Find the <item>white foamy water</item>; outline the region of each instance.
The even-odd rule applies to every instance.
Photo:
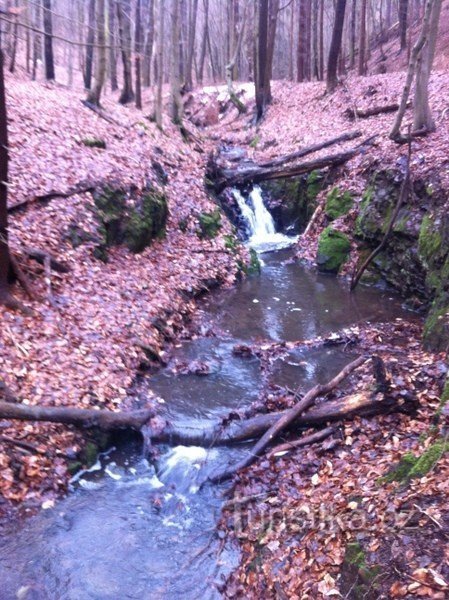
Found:
[[[239,190],[234,189],[233,194],[239,206],[242,216],[246,223],[249,235],[248,245],[259,253],[273,251],[291,246],[298,238],[296,237],[287,236],[281,233],[276,232],[274,220],[264,204],[261,187],[255,186],[250,193],[246,200]]]

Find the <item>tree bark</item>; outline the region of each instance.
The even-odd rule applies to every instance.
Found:
[[[123,65],[123,88],[119,99],[119,103],[126,104],[133,101],[135,97],[133,89],[131,55],[131,4],[130,0],[118,0],[117,6],[117,10],[122,61]]]
[[[148,20],[147,33],[145,39],[143,71],[143,85],[146,87],[150,87],[152,80],[152,71],[153,51],[155,32],[155,12],[154,8],[155,0],[149,0],[148,13]]]
[[[203,0],[204,4],[204,24],[202,37],[200,54],[198,68],[198,79],[199,83],[203,84],[204,72],[204,67],[206,55],[208,34],[209,20],[209,0]]]
[[[328,59],[327,78],[327,91],[332,92],[338,84],[337,72],[338,64],[338,59],[341,49],[342,38],[345,14],[346,0],[337,0],[335,11],[335,16],[332,36]]]
[[[362,76],[366,75],[366,18],[367,0],[361,0],[360,30],[359,52],[358,75]]]
[[[171,0],[171,51],[171,71],[170,75],[171,95],[171,116],[172,120],[175,124],[180,126],[182,124],[183,112],[181,93],[181,66],[180,62],[181,58],[181,50],[179,42],[180,38],[180,0]]]
[[[435,124],[430,107],[429,100],[429,83],[435,52],[437,36],[442,4],[442,0],[434,0],[428,28],[427,40],[418,61],[417,67],[414,100],[414,107],[413,130],[430,132],[435,130]]]
[[[198,0],[193,0],[189,17],[189,26],[188,45],[186,66],[185,73],[185,88],[188,92],[193,89],[193,64],[195,51],[196,31],[196,25],[198,9]]]
[[[45,33],[44,38],[45,75],[47,80],[54,80],[55,78],[54,56],[53,49],[53,36],[52,13],[52,5],[51,0],[42,0],[43,4],[43,24]]]
[[[164,15],[165,7],[165,0],[160,0],[159,7],[159,27],[157,45],[157,89],[155,109],[155,118],[157,126],[162,131],[163,123],[162,89],[163,86],[164,68],[164,55],[165,21]]]
[[[90,91],[92,84],[93,68],[95,33],[95,0],[89,0],[88,11],[88,30],[86,40],[86,60],[84,76],[84,84],[86,89]]]
[[[407,47],[407,32],[408,10],[408,0],[399,0],[399,7],[398,11],[399,19],[399,24],[400,46],[401,50],[405,50]]]
[[[421,32],[412,50],[409,63],[404,87],[398,112],[394,123],[389,135],[390,139],[397,141],[402,141],[400,131],[402,122],[407,106],[409,96],[415,73],[418,59],[427,40],[430,22],[434,0],[426,0],[425,12]]]
[[[87,97],[87,101],[92,104],[99,107],[101,95],[106,77],[107,60],[106,51],[105,8],[105,0],[97,0],[97,40],[98,44],[97,59],[95,70],[95,82],[93,87]]]
[[[2,302],[8,297],[8,277],[10,270],[10,258],[8,240],[8,222],[7,199],[8,165],[8,143],[7,118],[4,76],[4,55],[2,50],[0,50],[0,302]]]
[[[136,106],[140,111],[142,108],[142,89],[141,66],[142,37],[142,25],[141,21],[142,11],[142,0],[136,0],[135,17],[135,75],[136,97]]]
[[[255,81],[256,111],[256,121],[260,121],[264,114],[266,106],[271,95],[270,86],[267,90],[267,82],[265,77],[267,61],[268,33],[268,16],[269,0],[260,0],[258,8],[258,25],[257,48],[256,74]],[[268,86],[271,84],[268,81]]]
[[[116,44],[116,5],[115,0],[108,0],[108,36],[110,48],[109,49],[109,71],[111,90],[113,92],[119,89],[117,71],[117,56],[115,48]]]
[[[27,421],[42,421],[66,424],[84,428],[97,428],[108,431],[108,430],[127,429],[140,430],[149,420],[155,416],[155,412],[151,409],[126,412],[114,412],[106,410],[82,409],[71,407],[53,407],[35,406],[27,405],[16,402],[10,402],[0,401],[0,419],[9,419]]]

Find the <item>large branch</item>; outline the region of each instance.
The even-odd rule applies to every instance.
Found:
[[[93,192],[101,183],[81,183],[65,191],[52,191],[44,194],[31,197],[24,200],[18,203],[8,206],[8,213],[18,213],[27,209],[29,205],[36,203],[41,203],[45,204],[57,198],[68,198],[78,194],[89,192]]]
[[[368,360],[366,357],[359,357],[345,367],[332,379],[324,385],[317,384],[298,402],[289,410],[284,413],[265,433],[255,445],[251,451],[245,458],[228,468],[210,477],[211,482],[216,483],[224,481],[230,478],[237,472],[251,465],[265,450],[272,441],[314,403],[316,399],[320,396],[326,395],[336,387],[354,371]]]
[[[32,406],[19,403],[15,403],[0,401],[0,419],[7,419],[27,421],[43,421],[67,424],[83,428],[98,428],[104,430],[131,429],[136,430],[140,430],[155,414],[153,410],[149,409],[126,412],[114,412],[106,410],[84,409],[70,407],[54,407]]]
[[[330,146],[357,138],[362,135],[361,131],[354,131],[350,132],[347,132],[341,135],[310,146],[305,147],[297,151],[260,164],[259,167],[275,167],[318,151]]]

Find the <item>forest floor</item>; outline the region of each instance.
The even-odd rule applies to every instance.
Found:
[[[157,162],[168,176],[166,187],[170,210],[167,236],[136,256],[121,247],[112,247],[108,264],[94,259],[89,241],[73,249],[66,233],[72,224],[93,227],[91,194],[29,205],[25,211],[10,216],[11,248],[38,247],[67,262],[71,269],[67,275],[52,274],[53,303],[48,300],[48,284],[40,267],[24,263],[42,300],[30,302],[19,288],[16,296],[35,311],[33,317],[1,310],[0,362],[5,383],[24,403],[108,407],[126,406],[136,370],[147,359],[135,342],[142,339],[163,356],[165,339],[156,324],[159,317],[165,320],[165,336],[176,338],[195,305],[187,298],[213,280],[230,286],[237,276],[236,256],[224,246],[232,227],[224,220],[218,237],[202,240],[198,236],[199,216],[216,208],[204,191],[204,171],[207,152],[216,142],[245,147],[256,161],[284,154],[353,129],[362,129],[363,138],[378,135],[373,147],[346,163],[338,183],[360,199],[366,182],[363,175],[377,165],[393,165],[407,150],[387,140],[391,114],[351,123],[344,115],[344,110],[397,102],[403,81],[403,73],[349,79],[333,96],[325,96],[322,84],[273,83],[274,100],[260,128],[248,126],[249,117],[230,114],[206,130],[207,137],[188,145],[167,121],[164,135],[135,109],[119,107],[112,99],[104,102],[109,114],[120,124],[112,125],[82,106],[79,95],[55,85],[46,86],[8,77],[11,160],[10,205],[56,190],[64,191],[81,181],[96,183],[114,179],[143,188],[148,180],[159,186]],[[401,321],[362,329],[360,346],[364,351],[377,352],[385,359],[394,387],[417,398],[419,406],[415,415],[398,414],[370,419],[359,419],[342,425],[332,443],[263,460],[237,476],[231,499],[239,508],[224,512],[221,528],[240,543],[243,562],[227,584],[227,597],[269,598],[384,597],[446,597],[449,589],[448,545],[449,515],[447,508],[449,459],[434,420],[446,371],[445,356],[425,352],[420,345],[420,325]],[[82,441],[78,434],[58,425],[0,423],[0,437],[34,443],[37,451],[30,453],[4,441],[0,445],[0,514],[19,504],[25,511],[52,504],[68,485],[67,456],[75,457]],[[436,73],[432,82],[432,102],[437,118],[437,133],[413,142],[413,173],[424,177],[437,169],[444,185],[449,186],[447,107],[448,74]],[[429,451],[430,468],[420,477],[385,477],[407,452],[420,457]],[[317,231],[299,249],[302,259],[315,257]],[[81,141],[91,136],[106,141],[106,149],[88,148]],[[367,383],[368,373],[350,380],[351,390]],[[278,397],[276,406],[266,405],[264,409],[285,406],[289,398]],[[336,224],[349,230],[350,220]]]
[[[94,242],[87,241],[75,248],[70,240],[71,228],[93,231],[96,227],[92,195],[88,193],[55,199],[48,203],[30,202],[26,209],[10,215],[10,247],[18,255],[40,300],[30,301],[18,285],[13,294],[35,313],[31,317],[1,308],[0,349],[1,378],[15,396],[25,403],[59,406],[97,407],[115,409],[124,405],[137,370],[147,359],[139,345],[141,340],[163,358],[165,341],[179,332],[194,307],[193,297],[210,285],[234,283],[238,270],[239,249],[229,251],[225,246],[225,237],[232,229],[223,219],[218,236],[211,239],[199,239],[198,217],[217,208],[205,193],[204,175],[207,153],[200,148],[203,142],[185,143],[177,129],[166,119],[163,134],[140,111],[118,105],[114,99],[105,100],[104,107],[117,124],[110,124],[80,103],[81,94],[57,85],[46,85],[8,76],[7,83],[10,147],[9,206],[58,190],[64,192],[83,181],[99,186],[109,180],[116,185],[132,185],[140,189],[150,184],[160,188],[161,171],[168,177],[165,187],[170,213],[165,238],[155,242],[141,254],[132,254],[123,246],[109,248],[109,260],[106,264],[93,257]],[[48,507],[66,488],[69,477],[67,457],[74,460],[80,448],[81,436],[72,430],[56,425],[0,421],[0,516],[18,505],[25,512],[43,504]],[[41,266],[25,258],[22,250],[27,247],[42,249],[70,266],[69,274],[51,273],[52,302],[48,295],[48,282]],[[100,139],[106,143],[106,149],[85,147],[83,139]],[[10,439],[35,445],[35,452],[17,447]],[[164,323],[163,333],[157,326],[158,319]]]

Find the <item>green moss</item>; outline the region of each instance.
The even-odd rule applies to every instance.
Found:
[[[260,261],[256,252],[252,247],[250,250],[250,261],[248,267],[248,274],[250,275],[255,274],[259,274],[261,270],[261,266]]]
[[[235,235],[231,234],[227,234],[223,236],[223,237],[225,245],[225,248],[229,250],[234,253],[236,252],[239,243],[238,240]]]
[[[350,249],[350,241],[345,235],[329,226],[320,235],[316,260],[318,265],[319,270],[326,272],[338,273],[341,267],[346,261],[349,255]]]
[[[121,222],[126,209],[127,198],[128,192],[123,188],[117,187],[117,188],[106,185],[101,190],[94,194],[94,199],[97,215],[104,229],[104,243],[108,246],[121,243],[122,239],[121,230]]]
[[[449,305],[439,306],[439,302],[434,302],[424,324],[423,339],[426,348],[436,351],[441,351],[447,349],[449,342]]]
[[[398,464],[391,469],[385,476],[379,479],[378,483],[381,484],[386,483],[390,483],[396,481],[402,483],[407,480],[409,474],[411,469],[413,468],[417,461],[417,459],[412,453],[408,453],[402,456]]]
[[[200,214],[198,219],[200,228],[198,235],[201,239],[211,239],[216,237],[221,228],[221,214],[218,208],[212,212],[204,213]]]
[[[346,547],[345,556],[341,571],[341,591],[345,594],[345,597],[350,597],[356,600],[360,600],[372,597],[376,592],[378,587],[377,582],[382,569],[378,566],[369,566],[366,561],[366,556],[364,551],[359,542],[351,542]]]
[[[432,264],[440,251],[442,243],[441,234],[436,228],[433,220],[429,215],[425,215],[422,222],[420,230],[418,248],[420,257],[426,265]]]
[[[359,542],[354,542],[348,544],[346,548],[345,555],[345,562],[351,565],[354,565],[360,568],[365,566],[365,555],[362,547]]]
[[[92,137],[88,137],[81,140],[82,144],[88,147],[93,148],[106,149],[106,142],[103,140],[98,138]]]
[[[441,458],[449,449],[449,442],[445,439],[439,439],[426,449],[421,455],[417,457],[410,453],[405,454],[400,461],[385,477],[381,478],[380,483],[389,483],[395,481],[404,484],[415,478],[420,478],[428,474],[436,465]]]
[[[150,245],[153,240],[164,236],[168,214],[168,208],[166,195],[153,190],[145,193],[142,198],[140,203],[130,214],[124,229],[125,240],[128,247],[132,252],[137,253],[141,252]]]
[[[187,231],[188,225],[188,218],[182,218],[184,219],[180,219],[180,220],[178,223],[179,230],[183,233],[184,233]]]
[[[363,194],[362,199],[360,204],[359,213],[356,220],[355,227],[355,235],[359,237],[364,237],[364,230],[367,226],[366,217],[367,210],[374,196],[374,185],[369,185]],[[369,222],[367,227],[375,229],[374,225]]]
[[[67,469],[69,473],[72,477],[74,475],[79,471],[80,471],[83,465],[82,462],[78,461],[69,461],[67,464]]]
[[[317,196],[323,187],[323,177],[322,173],[318,170],[313,170],[308,176],[306,181],[307,187],[307,197],[311,202],[315,201]]]
[[[256,148],[258,145],[260,141],[260,136],[258,135],[256,135],[250,143],[251,144],[249,144],[251,148]]]
[[[341,192],[338,187],[334,187],[329,193],[326,200],[325,209],[326,214],[330,220],[334,220],[341,216],[347,214],[352,207],[354,202],[351,194],[347,191]]]

